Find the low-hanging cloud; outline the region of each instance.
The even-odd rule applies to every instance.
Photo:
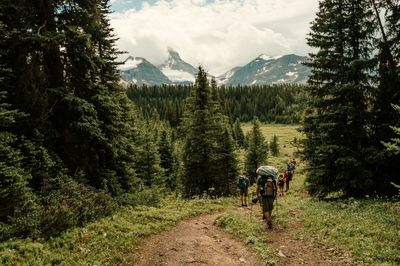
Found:
[[[210,4],[203,0],[160,0],[152,5],[144,3],[139,10],[132,9],[125,12],[119,12],[111,14],[111,24],[119,40],[118,45],[119,49],[126,52],[130,55],[144,57],[156,65],[166,60],[168,48],[176,50],[184,60],[196,66],[203,65],[207,71],[215,75],[221,74],[233,67],[242,65],[262,53],[273,56],[290,53],[305,54],[311,49],[306,45],[306,35],[309,31],[309,24],[315,15],[318,4],[318,0],[216,0]]]

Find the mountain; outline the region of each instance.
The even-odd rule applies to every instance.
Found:
[[[236,72],[242,68],[243,67],[237,67],[233,68],[227,72],[217,77],[217,82],[223,84],[227,84],[230,78],[235,75]]]
[[[163,72],[164,76],[165,75],[174,83],[194,83],[195,77],[197,73],[197,69],[188,63],[181,59],[180,55],[175,51],[169,48],[168,53],[168,57],[166,61],[162,64],[157,67]]]
[[[310,73],[310,69],[302,64],[306,59],[305,57],[292,54],[288,55],[272,57],[268,56],[262,54],[244,66],[239,68],[235,68],[220,76],[218,78],[219,83],[229,86],[265,84],[286,83],[305,83],[308,79]]]
[[[152,85],[171,84],[172,82],[155,66],[149,62],[145,59],[140,57],[135,57],[129,56],[119,68],[120,74],[122,79],[121,83],[124,84],[128,83],[129,84],[148,85]]]
[[[229,86],[265,84],[288,83],[306,83],[310,74],[310,69],[302,64],[306,59],[306,57],[292,54],[272,57],[268,56],[262,54],[247,64],[241,67],[236,67],[217,78],[218,84]],[[121,79],[121,83],[125,86],[133,83],[139,85],[184,84],[193,84],[197,73],[197,69],[188,63],[184,61],[176,51],[170,49],[168,52],[168,59],[157,67],[143,58],[129,56],[119,68]],[[209,74],[210,78],[213,75]]]

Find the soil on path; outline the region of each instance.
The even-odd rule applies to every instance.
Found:
[[[261,259],[240,240],[217,226],[213,222],[223,213],[214,213],[199,216],[179,222],[175,227],[158,235],[153,236],[141,242],[136,253],[138,260],[134,265],[145,266],[170,266],[193,265],[246,265],[257,266],[266,264]],[[294,211],[289,214],[289,222],[288,226],[275,225],[273,229],[265,231],[274,259],[278,265],[292,266],[303,265],[320,266],[318,265],[348,266],[359,265],[354,261],[349,253],[337,248],[322,246],[296,236],[295,230],[303,226],[297,217],[300,212]],[[261,209],[255,205],[252,209],[252,219],[258,219],[261,223]],[[245,215],[250,215],[250,208],[238,208],[237,211]]]
[[[302,222],[297,218],[300,212],[301,211],[293,211],[289,213],[288,225],[284,227],[281,225],[275,225],[272,230],[266,230],[267,238],[270,246],[278,265],[293,266],[303,265],[322,266],[354,266],[359,264],[354,261],[350,253],[342,250],[336,247],[323,246],[316,241],[315,243],[305,239],[295,234],[296,229],[303,227]],[[257,206],[253,208],[253,213],[258,213],[255,218],[261,220],[261,209]],[[249,212],[249,210],[245,210],[245,212]]]
[[[175,227],[158,235],[153,236],[140,243],[136,256],[138,260],[134,265],[143,266],[161,266],[202,265],[252,265],[256,266],[260,265],[264,265],[259,257],[252,251],[240,240],[215,225],[214,222],[221,213],[210,214],[202,215],[179,222]]]

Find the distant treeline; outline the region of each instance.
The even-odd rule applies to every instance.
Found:
[[[224,112],[234,121],[238,118],[243,122],[251,122],[254,117],[258,117],[260,121],[272,123],[298,123],[305,106],[307,98],[305,90],[305,85],[289,84],[280,84],[278,85],[263,85],[228,87],[219,87],[217,90],[218,96],[224,108]],[[152,116],[156,110],[162,120],[168,120],[172,126],[177,126],[180,122],[183,113],[184,101],[189,95],[192,86],[188,85],[181,85],[143,86],[131,85],[128,89],[128,97],[133,100],[145,116]]]

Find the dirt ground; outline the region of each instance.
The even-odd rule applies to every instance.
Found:
[[[199,216],[180,222],[176,226],[170,230],[151,237],[141,242],[136,253],[138,260],[135,265],[143,266],[158,265],[156,266],[207,265],[255,265],[265,265],[261,258],[251,250],[239,239],[228,233],[214,224],[215,219],[223,213],[214,213]],[[291,266],[292,265],[334,265],[341,266],[358,265],[352,260],[351,255],[336,248],[322,247],[295,236],[294,229],[303,225],[298,222],[289,222],[289,226],[286,228],[274,226],[273,230],[266,230],[270,244],[273,248],[275,259],[279,265]],[[238,208],[237,211],[241,212],[245,215],[250,214],[250,208]],[[254,213],[261,212],[256,206],[253,210],[253,215],[254,219],[260,218]],[[294,218],[298,213],[294,212],[290,214]],[[289,221],[298,221],[295,219],[289,219]]]
[[[255,266],[263,264],[259,257],[237,238],[228,233],[222,229],[214,225],[215,219],[222,213],[213,213],[199,216],[180,222],[176,226],[170,230],[144,240],[141,244],[137,254],[138,262],[134,265],[145,266],[160,266],[203,265],[253,265]]]

